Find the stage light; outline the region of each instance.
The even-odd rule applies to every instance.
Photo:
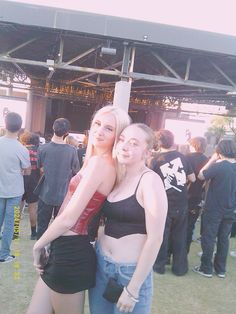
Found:
[[[116,48],[106,47],[101,47],[101,54],[104,55],[116,55]]]

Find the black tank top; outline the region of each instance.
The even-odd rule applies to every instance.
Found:
[[[147,234],[146,230],[145,217],[145,213],[144,209],[138,202],[136,196],[137,190],[140,183],[141,179],[145,173],[149,172],[151,171],[145,171],[141,176],[136,187],[134,194],[127,198],[119,201],[113,202],[109,202],[107,199],[105,202],[102,210],[105,217],[105,234],[112,237],[117,239],[127,235],[136,234]]]

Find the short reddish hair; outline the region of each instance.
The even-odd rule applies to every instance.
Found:
[[[194,137],[189,140],[189,144],[193,147],[194,147],[195,151],[197,152],[204,153],[206,149],[207,143],[205,138],[203,137]]]
[[[174,136],[172,132],[168,130],[164,129],[160,129],[156,134],[156,136],[158,144],[159,147],[167,149],[171,148],[174,144]]]

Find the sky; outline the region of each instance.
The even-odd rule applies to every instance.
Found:
[[[236,4],[236,0],[167,0],[157,1],[159,0],[94,0],[14,0],[14,2],[21,2],[47,6],[58,7],[68,9],[95,13],[128,18],[179,26],[220,33],[236,36],[235,18]]]

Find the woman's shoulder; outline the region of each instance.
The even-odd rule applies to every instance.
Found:
[[[143,199],[148,200],[149,200],[149,205],[151,200],[152,203],[152,201],[157,202],[158,200],[162,200],[163,195],[165,194],[164,189],[164,185],[162,180],[158,174],[151,170],[144,174],[140,183],[141,188],[140,191],[143,198]]]
[[[88,161],[88,167],[93,170],[95,170],[102,173],[107,171],[111,171],[114,170],[115,172],[115,167],[114,163],[111,158],[109,158],[101,156],[92,156]]]
[[[159,184],[163,185],[163,183],[161,177],[154,171],[150,169],[144,173],[141,182],[144,187],[149,189],[154,188],[154,189],[159,186],[161,185]]]
[[[158,184],[162,183],[162,181],[160,177],[157,173],[150,169],[147,170],[147,171],[143,173],[142,180],[141,180],[144,185],[145,186],[149,186],[149,187],[153,184]]]
[[[105,165],[110,163],[111,158],[106,158],[108,157],[93,155],[95,156],[91,156],[88,161],[88,162],[90,165],[105,164]]]

